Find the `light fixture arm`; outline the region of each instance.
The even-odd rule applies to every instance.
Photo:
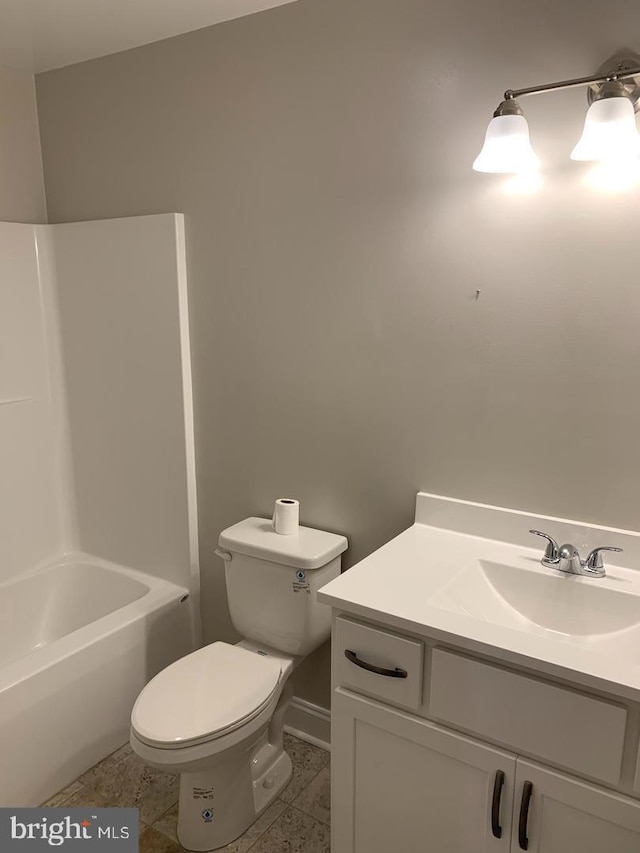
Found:
[[[511,100],[523,96],[542,93],[542,92],[572,88],[585,85],[602,84],[618,81],[637,76],[640,76],[640,66],[626,70],[578,78],[514,90],[510,89],[506,90],[504,94],[504,100]]]
[[[623,96],[628,98],[637,110],[640,105],[640,55],[626,51],[621,51],[601,65],[597,70],[596,74],[588,76],[518,89],[509,89],[504,94],[504,103],[508,103],[519,97],[535,94],[584,86],[588,87],[587,95],[589,104],[601,99],[613,96]]]

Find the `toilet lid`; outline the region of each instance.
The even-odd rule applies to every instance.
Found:
[[[253,717],[268,703],[280,680],[281,666],[277,660],[239,647],[221,642],[215,642],[177,661],[162,671],[149,682],[138,697],[132,712],[132,726],[137,736],[145,742],[166,746],[183,746],[190,742],[212,739],[238,727],[246,720]]]

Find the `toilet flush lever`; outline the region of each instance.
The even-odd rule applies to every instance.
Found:
[[[216,555],[226,562],[232,561],[232,555],[230,552],[220,548],[216,548],[214,552]]]

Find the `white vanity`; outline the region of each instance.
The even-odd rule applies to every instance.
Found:
[[[417,495],[416,524],[322,589],[318,598],[333,607],[332,716],[332,853],[520,853],[639,853],[640,839],[640,535],[422,494]],[[606,577],[578,577],[541,565],[545,543],[529,534],[530,527],[544,531],[559,542],[575,544],[583,553],[608,544],[625,549],[606,568]]]

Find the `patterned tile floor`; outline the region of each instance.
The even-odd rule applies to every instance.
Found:
[[[293,777],[280,796],[240,838],[220,850],[224,853],[311,853],[329,853],[330,795],[330,753],[286,734],[285,747],[293,762]],[[178,777],[149,768],[125,745],[91,769],[65,789],[44,804],[51,807],[107,807],[111,806],[136,807],[140,809],[140,853],[180,853],[184,850],[176,838]]]

